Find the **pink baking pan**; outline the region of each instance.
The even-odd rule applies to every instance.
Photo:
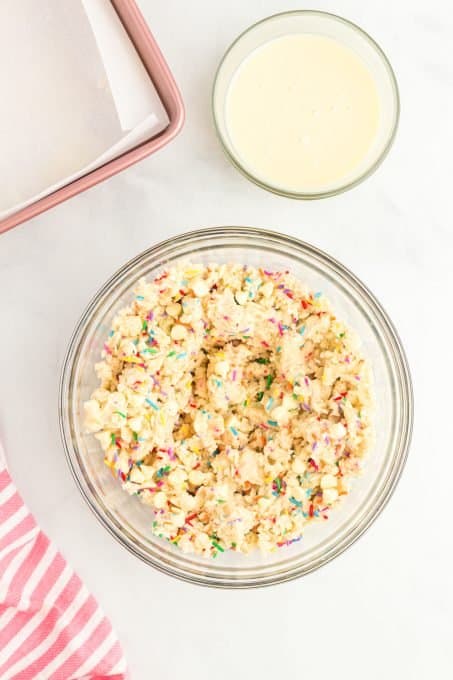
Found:
[[[171,141],[182,128],[184,121],[184,107],[179,90],[159,48],[134,0],[111,0],[111,1],[155,86],[167,112],[170,121],[169,126],[158,135],[100,167],[0,221],[0,234],[22,223],[106,179],[153,153]]]

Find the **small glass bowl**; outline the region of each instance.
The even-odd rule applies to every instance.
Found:
[[[403,350],[392,324],[378,302],[359,280],[343,266],[321,251],[299,240],[264,230],[242,227],[227,227],[191,232],[156,245],[123,266],[98,292],[85,310],[73,334],[64,364],[60,389],[60,427],[68,462],[80,491],[99,520],[122,545],[144,561],[162,571],[182,579],[205,585],[242,588],[270,585],[303,575],[330,561],[348,547],[365,531],[387,503],[402,471],[409,445],[412,423],[412,393],[409,373]],[[328,521],[309,524],[302,540],[271,554],[256,551],[246,556],[229,551],[213,559],[184,554],[176,547],[154,536],[151,531],[152,511],[137,498],[126,494],[103,462],[103,453],[95,437],[85,432],[83,421],[83,404],[98,385],[93,365],[100,360],[102,347],[116,313],[133,299],[133,288],[142,276],[153,278],[180,261],[209,264],[237,262],[269,269],[287,269],[317,291],[324,291],[339,316],[361,336],[364,351],[372,363],[375,379],[376,407],[376,445],[367,458],[362,475],[354,481],[352,492],[332,512]]]
[[[400,109],[398,88],[395,76],[389,61],[377,43],[359,27],[345,19],[330,13],[310,10],[299,10],[286,12],[268,17],[249,27],[229,47],[218,68],[214,82],[212,98],[212,107],[215,126],[218,137],[227,156],[236,168],[249,179],[261,187],[274,193],[296,199],[310,199],[323,198],[343,192],[357,185],[374,172],[385,158],[393,142],[397,129]],[[381,104],[380,122],[376,138],[365,158],[353,171],[336,183],[328,185],[319,191],[296,192],[282,186],[272,185],[253,171],[245,162],[235,148],[228,131],[228,122],[226,118],[226,105],[230,86],[239,67],[252,52],[264,44],[283,36],[303,33],[314,34],[332,38],[356,52],[368,67],[375,80]]]

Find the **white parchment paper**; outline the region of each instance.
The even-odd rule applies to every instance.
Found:
[[[0,0],[0,219],[37,200],[156,135],[169,125],[168,117],[152,82],[109,0]]]

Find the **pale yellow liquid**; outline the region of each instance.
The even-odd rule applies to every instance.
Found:
[[[375,82],[368,68],[356,53],[332,38],[311,34],[297,34],[284,36],[265,44],[256,50],[241,64],[233,78],[226,101],[226,123],[231,142],[240,161],[249,172],[272,186],[294,192],[321,192],[347,179],[353,181],[355,171],[360,169],[376,138],[380,114],[380,101]]]

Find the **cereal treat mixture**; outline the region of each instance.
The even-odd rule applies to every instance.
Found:
[[[117,313],[96,369],[100,384],[85,405],[86,427],[100,441],[107,465],[128,493],[138,496],[155,511],[149,518],[155,534],[176,544],[182,551],[214,556],[229,549],[246,553],[256,548],[269,552],[299,540],[308,522],[326,520],[331,507],[348,492],[348,481],[360,471],[361,462],[372,441],[371,371],[351,330],[338,320],[323,294],[311,291],[287,271],[271,271],[235,264],[188,265],[174,266],[152,282],[139,281],[132,304]]]

